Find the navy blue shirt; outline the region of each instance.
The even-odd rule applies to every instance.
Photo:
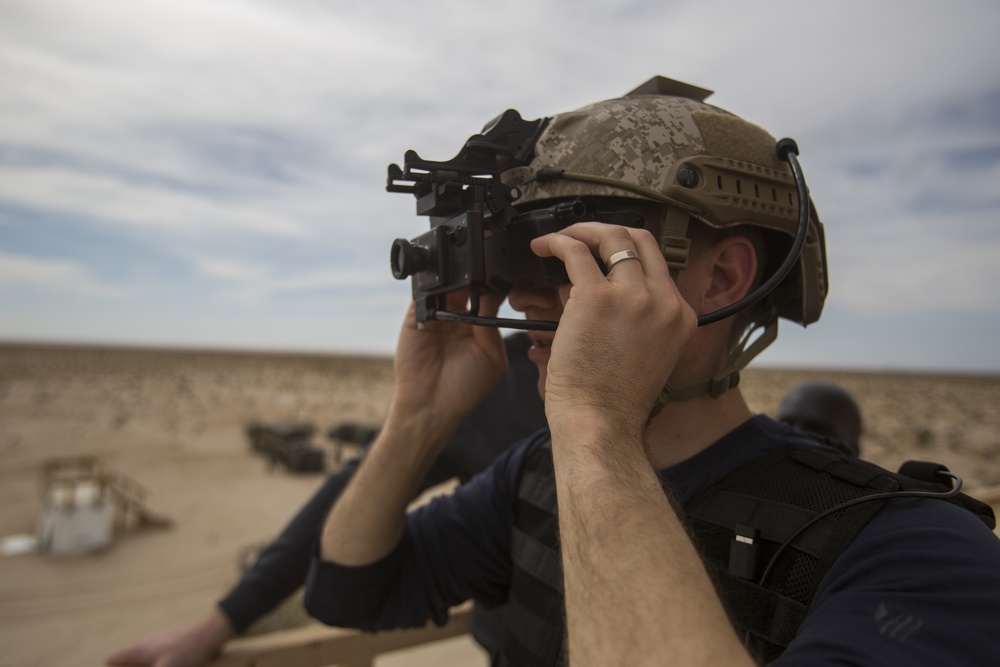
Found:
[[[420,487],[421,491],[455,477],[464,483],[484,469],[501,453],[545,424],[544,409],[537,388],[537,368],[526,356],[531,343],[526,333],[515,333],[504,338],[509,364],[507,372],[487,396],[460,424],[432,465]],[[360,464],[361,456],[348,461],[341,469],[327,477],[323,484],[233,589],[218,603],[239,634],[255,621],[273,609],[304,583],[315,544],[319,537],[328,512]],[[493,649],[499,641],[497,627],[498,621],[478,612],[472,632],[486,648]]]
[[[1000,643],[1000,542],[976,516],[947,502],[930,499],[910,499],[891,502],[868,524],[823,579],[798,636],[774,665],[995,665]],[[499,458],[491,467],[455,492],[409,514],[405,534],[395,550],[379,561],[362,567],[345,567],[315,558],[307,582],[306,607],[315,617],[331,625],[377,630],[446,622],[448,608],[471,598],[487,606],[505,603],[511,575],[511,528],[521,464],[550,436],[543,430]],[[761,416],[751,419],[693,458],[661,471],[661,477],[681,503],[777,447],[792,443],[806,447],[823,447],[798,431]]]

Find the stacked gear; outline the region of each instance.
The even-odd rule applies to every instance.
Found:
[[[711,91],[657,76],[621,98],[600,102],[553,117],[535,143],[533,159],[527,165],[515,167],[503,173],[503,182],[521,193],[515,204],[519,207],[575,197],[609,197],[646,200],[666,205],[659,243],[672,271],[683,270],[687,261],[689,220],[693,217],[717,231],[749,226],[763,231],[768,248],[764,276],[771,275],[789,252],[798,224],[798,197],[790,166],[778,157],[775,138],[762,129],[722,109],[703,103]],[[778,317],[806,326],[819,319],[827,291],[827,272],[823,227],[810,200],[809,230],[796,265],[747,320],[745,330],[738,332],[726,367],[711,380],[682,388],[666,388],[661,400],[682,400],[708,393],[716,397],[738,384],[738,372],[776,338]]]

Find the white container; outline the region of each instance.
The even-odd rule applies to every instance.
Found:
[[[80,555],[106,548],[112,543],[114,532],[115,504],[106,486],[95,480],[79,480],[72,483],[49,487],[43,499],[37,532],[38,551],[54,555]]]

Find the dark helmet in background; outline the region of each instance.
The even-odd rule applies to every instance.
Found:
[[[786,423],[800,430],[817,435],[835,445],[839,446],[848,454],[858,457],[860,450],[860,438],[862,431],[862,415],[857,402],[849,392],[838,385],[824,382],[810,382],[795,386],[788,391],[780,403],[777,416],[778,420]]]

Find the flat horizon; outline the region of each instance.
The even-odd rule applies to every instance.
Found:
[[[70,350],[114,350],[147,352],[264,356],[300,356],[339,357],[357,359],[390,360],[395,356],[390,352],[326,349],[302,347],[288,347],[218,346],[207,344],[90,341],[85,340],[10,339],[0,338],[0,348],[22,347],[27,348],[58,348]],[[743,372],[762,371],[843,374],[935,376],[948,377],[1000,378],[1000,372],[991,370],[978,371],[958,368],[932,367],[906,367],[863,365],[808,365],[768,361],[760,362],[754,361]]]

